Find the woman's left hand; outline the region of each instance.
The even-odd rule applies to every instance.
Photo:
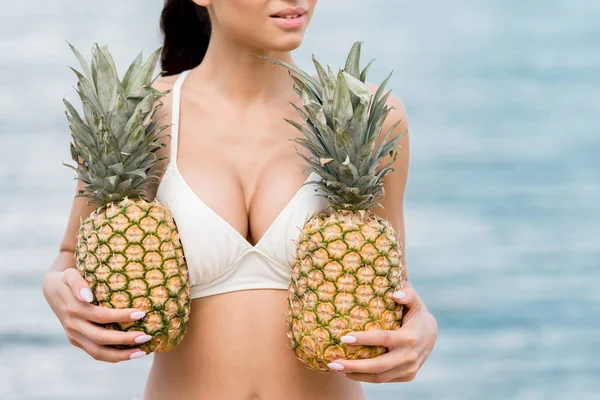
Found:
[[[405,306],[403,324],[398,330],[377,330],[361,332],[351,332],[341,338],[344,343],[355,345],[372,345],[388,347],[389,352],[371,359],[355,360],[336,360],[328,365],[333,370],[345,373],[347,377],[353,380],[373,383],[396,382],[405,382],[412,381],[432,350],[437,338],[438,328],[434,317],[429,313],[419,297],[408,282],[404,282],[403,288],[395,294],[394,298],[396,302]],[[405,296],[401,297],[403,292]]]

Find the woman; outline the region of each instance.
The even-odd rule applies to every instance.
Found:
[[[299,135],[283,118],[297,119],[288,102],[299,102],[286,70],[248,54],[261,54],[293,63],[290,52],[300,45],[315,8],[317,0],[167,0],[160,19],[165,40],[161,62],[166,74],[154,83],[157,90],[171,90],[158,117],[174,122],[164,152],[171,162],[156,192],[157,200],[169,203],[176,220],[206,216],[197,232],[204,237],[189,237],[183,229],[180,234],[189,259],[198,253],[203,269],[189,265],[193,283],[195,274],[211,284],[192,287],[192,313],[186,337],[174,351],[155,355],[144,398],[152,399],[365,399],[359,382],[403,382],[412,380],[432,349],[437,335],[436,322],[407,282],[403,290],[395,294],[396,301],[408,307],[403,327],[395,331],[356,332],[348,335],[358,344],[381,345],[391,349],[387,354],[368,360],[349,361],[339,360],[328,365],[337,373],[321,374],[308,369],[295,359],[287,340],[284,314],[287,308],[286,279],[269,276],[266,253],[280,254],[287,238],[279,238],[272,232],[284,210],[298,226],[307,219],[295,208],[307,208],[316,201],[312,191],[297,190],[307,178],[302,173],[306,166],[288,140]],[[98,360],[116,362],[144,356],[138,349],[119,350],[109,345],[142,343],[150,338],[140,333],[109,331],[93,323],[132,321],[145,316],[140,310],[107,309],[91,305],[92,293],[74,267],[75,236],[80,220],[92,212],[85,199],[75,199],[60,253],[47,275],[43,286],[46,298],[62,323],[71,342]],[[403,137],[395,172],[386,176],[384,208],[376,211],[393,223],[404,245],[403,198],[408,169],[408,136]],[[389,104],[395,107],[385,124],[402,119],[398,132],[407,131],[405,110],[399,100],[390,96]],[[179,198],[191,199],[190,207],[177,208]],[[209,247],[222,246],[217,254]],[[303,200],[292,204],[290,198]]]

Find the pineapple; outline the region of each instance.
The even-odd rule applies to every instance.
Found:
[[[165,160],[156,154],[164,127],[151,119],[160,106],[157,102],[165,93],[157,91],[151,87],[151,77],[160,55],[160,48],[143,63],[141,54],[136,58],[120,82],[113,59],[105,46],[93,45],[91,68],[77,50],[71,45],[84,73],[73,70],[78,78],[77,91],[83,106],[85,122],[70,103],[64,99],[67,117],[72,136],[71,155],[77,166],[68,166],[76,171],[78,179],[84,183],[84,189],[77,195],[87,197],[98,207],[83,221],[77,235],[76,260],[78,270],[89,284],[94,295],[94,304],[110,308],[136,308],[146,312],[146,317],[135,322],[105,324],[106,328],[124,331],[140,331],[152,336],[152,340],[136,347],[146,352],[163,352],[174,348],[184,335],[190,311],[188,272],[176,225],[168,209],[154,201],[148,199],[148,188],[158,182],[160,174],[159,164]]]
[[[400,120],[382,136],[383,123],[391,109],[386,104],[389,93],[384,94],[384,88],[391,75],[387,77],[373,96],[365,81],[370,62],[361,72],[359,66],[361,43],[356,42],[349,54],[344,68],[335,75],[328,66],[326,71],[313,57],[319,80],[290,64],[264,57],[294,72],[295,90],[302,99],[302,107],[294,106],[306,125],[287,120],[304,135],[293,140],[308,150],[310,157],[298,153],[322,179],[315,182],[318,191],[328,202],[326,209],[305,224],[299,236],[289,288],[289,335],[296,357],[314,370],[329,371],[327,364],[337,359],[356,359],[371,358],[387,352],[386,347],[350,345],[341,342],[340,338],[349,332],[379,329],[397,330],[402,324],[402,306],[394,302],[391,294],[402,286],[403,273],[401,245],[391,224],[371,211],[374,206],[381,206],[377,199],[384,196],[383,179],[392,170],[391,165],[397,157],[397,142],[400,136],[390,137]],[[384,165],[380,165],[387,155],[392,156]]]

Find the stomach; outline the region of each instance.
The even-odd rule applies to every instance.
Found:
[[[169,352],[155,354],[146,385],[144,400],[290,400],[329,400],[333,399],[360,400],[366,399],[360,383],[351,380],[336,372],[326,373],[309,370],[293,354],[287,334],[287,292],[283,290],[262,289],[233,292],[205,297],[193,300],[190,319],[185,337],[175,349]]]

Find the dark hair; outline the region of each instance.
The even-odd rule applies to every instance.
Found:
[[[165,0],[160,20],[160,25],[164,41],[161,56],[161,66],[166,75],[173,75],[197,66],[205,56],[210,38],[211,26],[208,10],[204,7],[196,5],[192,0]]]

